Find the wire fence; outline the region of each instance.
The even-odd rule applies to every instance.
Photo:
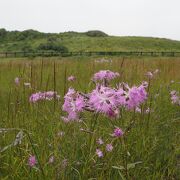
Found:
[[[20,51],[22,52],[0,52],[0,57],[4,58],[15,57],[49,57],[58,56],[63,57],[80,56],[145,56],[158,57],[156,56],[165,57],[180,57],[180,52],[155,52],[137,51],[129,51],[107,52],[103,52],[105,51],[99,52],[56,52],[52,51],[44,52],[26,52]]]

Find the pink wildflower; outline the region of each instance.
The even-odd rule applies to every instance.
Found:
[[[77,120],[79,119],[79,115],[78,113],[83,111],[84,110],[83,108],[85,107],[85,103],[84,98],[73,89],[69,88],[68,92],[67,93],[64,98],[65,99],[62,109],[63,107],[63,111],[66,111],[68,114],[67,118],[65,118],[63,119],[67,122],[73,120]]]
[[[152,79],[153,77],[153,73],[151,72],[147,72],[146,75],[149,79]]]
[[[103,153],[100,149],[96,149],[96,153],[99,158],[102,158],[103,157]]]
[[[171,98],[172,105],[173,104],[175,104],[180,106],[180,96],[179,96],[177,91],[174,90],[170,92]]]
[[[33,167],[37,164],[36,157],[31,155],[28,160],[28,165],[31,167]]]
[[[126,104],[126,95],[125,97],[126,92],[122,89],[124,88],[119,88],[119,89],[115,91],[115,97],[116,101],[115,102],[117,106],[125,106]]]
[[[116,101],[115,101],[117,106],[121,107],[123,106],[127,108],[128,109],[132,109],[136,108],[147,99],[147,91],[146,93],[147,82],[143,82],[139,87],[134,86],[131,88],[126,84],[124,83],[120,84],[118,90],[115,91]]]
[[[128,92],[126,92],[126,106],[128,109],[132,109],[137,107],[147,99],[147,93],[145,88],[144,85],[142,85],[138,87],[135,86],[131,88],[128,89]]]
[[[97,140],[98,145],[99,144],[100,145],[104,144],[103,140],[100,138]]]
[[[71,75],[71,76],[68,77],[68,81],[75,81],[77,79],[75,77]]]
[[[110,152],[114,149],[113,148],[112,144],[107,144],[106,147],[106,151]]]
[[[149,79],[151,79],[155,76],[153,75],[156,75],[160,72],[159,69],[157,69],[153,72],[150,72],[150,71],[145,74]]]
[[[54,156],[50,156],[49,160],[49,164],[50,164],[54,163],[55,157]]]
[[[55,98],[59,99],[60,96],[56,94],[58,93],[53,91],[52,91],[49,91],[45,92],[41,92],[35,93],[30,96],[29,101],[34,103],[41,100],[49,100],[49,101]]]
[[[119,76],[119,73],[110,71],[111,70],[103,70],[99,71],[99,72],[94,74],[93,80],[98,81],[98,80],[102,81],[103,80],[107,80],[108,81],[113,79]]]
[[[62,119],[64,123],[67,123],[71,121],[72,120],[67,117],[61,116],[61,120]]]
[[[20,84],[20,80],[19,77],[16,77],[14,81],[16,85],[19,85]]]
[[[39,93],[35,93],[30,96],[29,101],[34,103],[40,100],[41,98],[41,92],[37,92]]]
[[[61,165],[64,170],[68,165],[68,159],[65,159],[63,160]]]
[[[136,112],[141,113],[141,109],[138,107],[136,107],[135,110]]]
[[[114,117],[118,116],[119,112],[119,111],[116,105],[117,103],[116,101],[115,90],[112,89],[108,87],[100,86],[99,87],[95,87],[97,88],[90,94],[89,103],[92,107],[93,108],[98,112],[103,113],[109,117]]]
[[[142,84],[143,87],[146,88],[148,87],[148,82],[147,81],[143,81]]]
[[[42,94],[43,99],[47,100],[51,100],[55,98],[59,99],[60,96],[56,94],[58,93],[56,92],[52,91],[48,91],[43,93]]]
[[[171,97],[172,96],[174,95],[178,93],[174,90],[173,89],[170,93]]]
[[[115,128],[114,131],[113,136],[118,137],[119,137],[123,136],[124,132],[123,133],[122,129],[118,128]]]

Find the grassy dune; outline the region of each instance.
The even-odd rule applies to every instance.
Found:
[[[70,51],[179,51],[180,49],[180,42],[171,40],[158,38],[144,37],[122,37],[110,36],[108,37],[92,37],[81,37],[63,38],[62,43],[62,44],[69,48]]]
[[[113,36],[91,37],[86,33],[71,32],[59,33],[41,33],[37,31],[30,30],[22,31],[23,32],[15,31],[6,31],[0,28],[0,51],[24,51],[37,50],[40,44],[45,43],[49,43],[54,44],[57,46],[63,46],[67,47],[69,51],[180,51],[180,41],[177,41],[168,39],[148,37],[137,37],[125,36],[127,37],[119,36]]]
[[[180,175],[178,171],[179,165],[179,155],[180,151],[179,142],[179,129],[180,111],[178,106],[171,104],[169,92],[174,89],[180,92],[180,59],[176,58],[143,58],[139,59],[131,58],[126,59],[118,58],[113,58],[112,62],[100,63],[93,61],[97,58],[90,57],[85,59],[71,58],[57,58],[17,59],[11,60],[5,59],[0,61],[0,128],[6,128],[0,130],[0,179],[102,179],[100,180],[109,179],[143,179],[179,179]],[[128,82],[129,86],[138,85],[144,80],[148,80],[144,73],[158,69],[161,71],[150,83],[149,93],[147,102],[143,106],[144,109],[150,107],[150,112],[146,114],[122,110],[120,119],[112,120],[100,114],[98,117],[90,112],[83,113],[81,122],[64,123],[60,117],[65,114],[62,110],[63,98],[69,87],[88,93],[95,87],[90,81],[94,73],[102,69],[107,69],[121,73],[120,77],[112,81],[111,86],[119,82]],[[61,96],[60,100],[47,101],[40,102],[33,104],[29,102],[29,96],[35,92],[48,90],[57,91]],[[130,125],[133,120],[133,124],[128,133],[124,138],[114,139],[111,135],[115,126],[121,127],[124,131]],[[32,168],[29,167],[28,162],[29,155],[35,155],[37,162],[36,166]],[[103,149],[104,154],[104,158],[98,158],[95,152],[97,148]],[[105,146],[108,143],[112,143],[114,148],[111,152],[105,152]],[[68,82],[66,77],[73,75],[77,78],[75,82]],[[18,132],[22,143],[12,144],[17,137]],[[20,85],[16,86],[14,82],[15,77],[20,77]],[[101,137],[103,139],[104,145],[98,145],[96,141]],[[49,164],[49,158],[54,156],[54,162]],[[31,83],[31,88],[24,86],[26,82]],[[79,50],[76,48],[72,45],[72,50]],[[170,82],[174,79],[174,83]]]

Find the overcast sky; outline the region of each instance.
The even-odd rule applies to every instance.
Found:
[[[33,29],[44,32],[53,32],[76,31],[82,32],[90,30],[101,30],[111,35],[128,36],[147,36],[162,37],[180,40],[180,0],[0,0],[0,28],[5,28],[8,30],[18,30]]]

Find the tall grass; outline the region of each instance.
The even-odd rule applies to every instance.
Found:
[[[96,58],[91,57],[86,59],[71,58],[67,59],[50,58],[45,59],[41,58],[33,59],[2,60],[0,63],[0,157],[0,179],[103,179],[176,179],[180,179],[180,174],[178,173],[179,163],[179,129],[180,111],[179,107],[171,104],[169,94],[171,89],[180,90],[180,59],[176,58],[139,58],[113,58],[111,63],[98,63],[94,61]],[[79,91],[89,92],[95,87],[90,81],[93,73],[103,69],[107,69],[118,72],[122,75],[111,83],[115,85],[118,82],[127,82],[131,85],[140,84],[142,80],[147,80],[144,74],[148,71],[152,70],[159,69],[160,73],[151,82],[148,100],[144,106],[152,108],[148,114],[123,111],[121,117],[113,121],[101,115],[97,116],[88,112],[82,115],[82,122],[63,123],[61,117],[64,113],[61,108],[63,103],[63,97],[70,86]],[[53,90],[62,96],[59,102],[58,100],[43,102],[39,102],[35,104],[29,103],[29,96],[34,92],[42,91]],[[112,143],[114,147],[113,152],[105,153],[103,158],[98,158],[95,153],[97,147],[104,150],[104,145],[100,146],[95,142],[101,137],[105,143]],[[128,128],[127,136],[121,139],[115,140],[109,135],[113,132],[114,125],[120,127],[124,130]],[[38,162],[34,168],[28,167],[28,159],[30,155],[35,155]],[[74,82],[67,82],[67,76],[73,75],[78,79]],[[20,86],[15,85],[14,80],[15,77],[20,77]],[[53,163],[48,162],[51,156],[55,157]],[[27,82],[31,83],[31,88],[24,86]],[[171,84],[171,80],[176,81]],[[11,143],[15,141],[19,143]]]

